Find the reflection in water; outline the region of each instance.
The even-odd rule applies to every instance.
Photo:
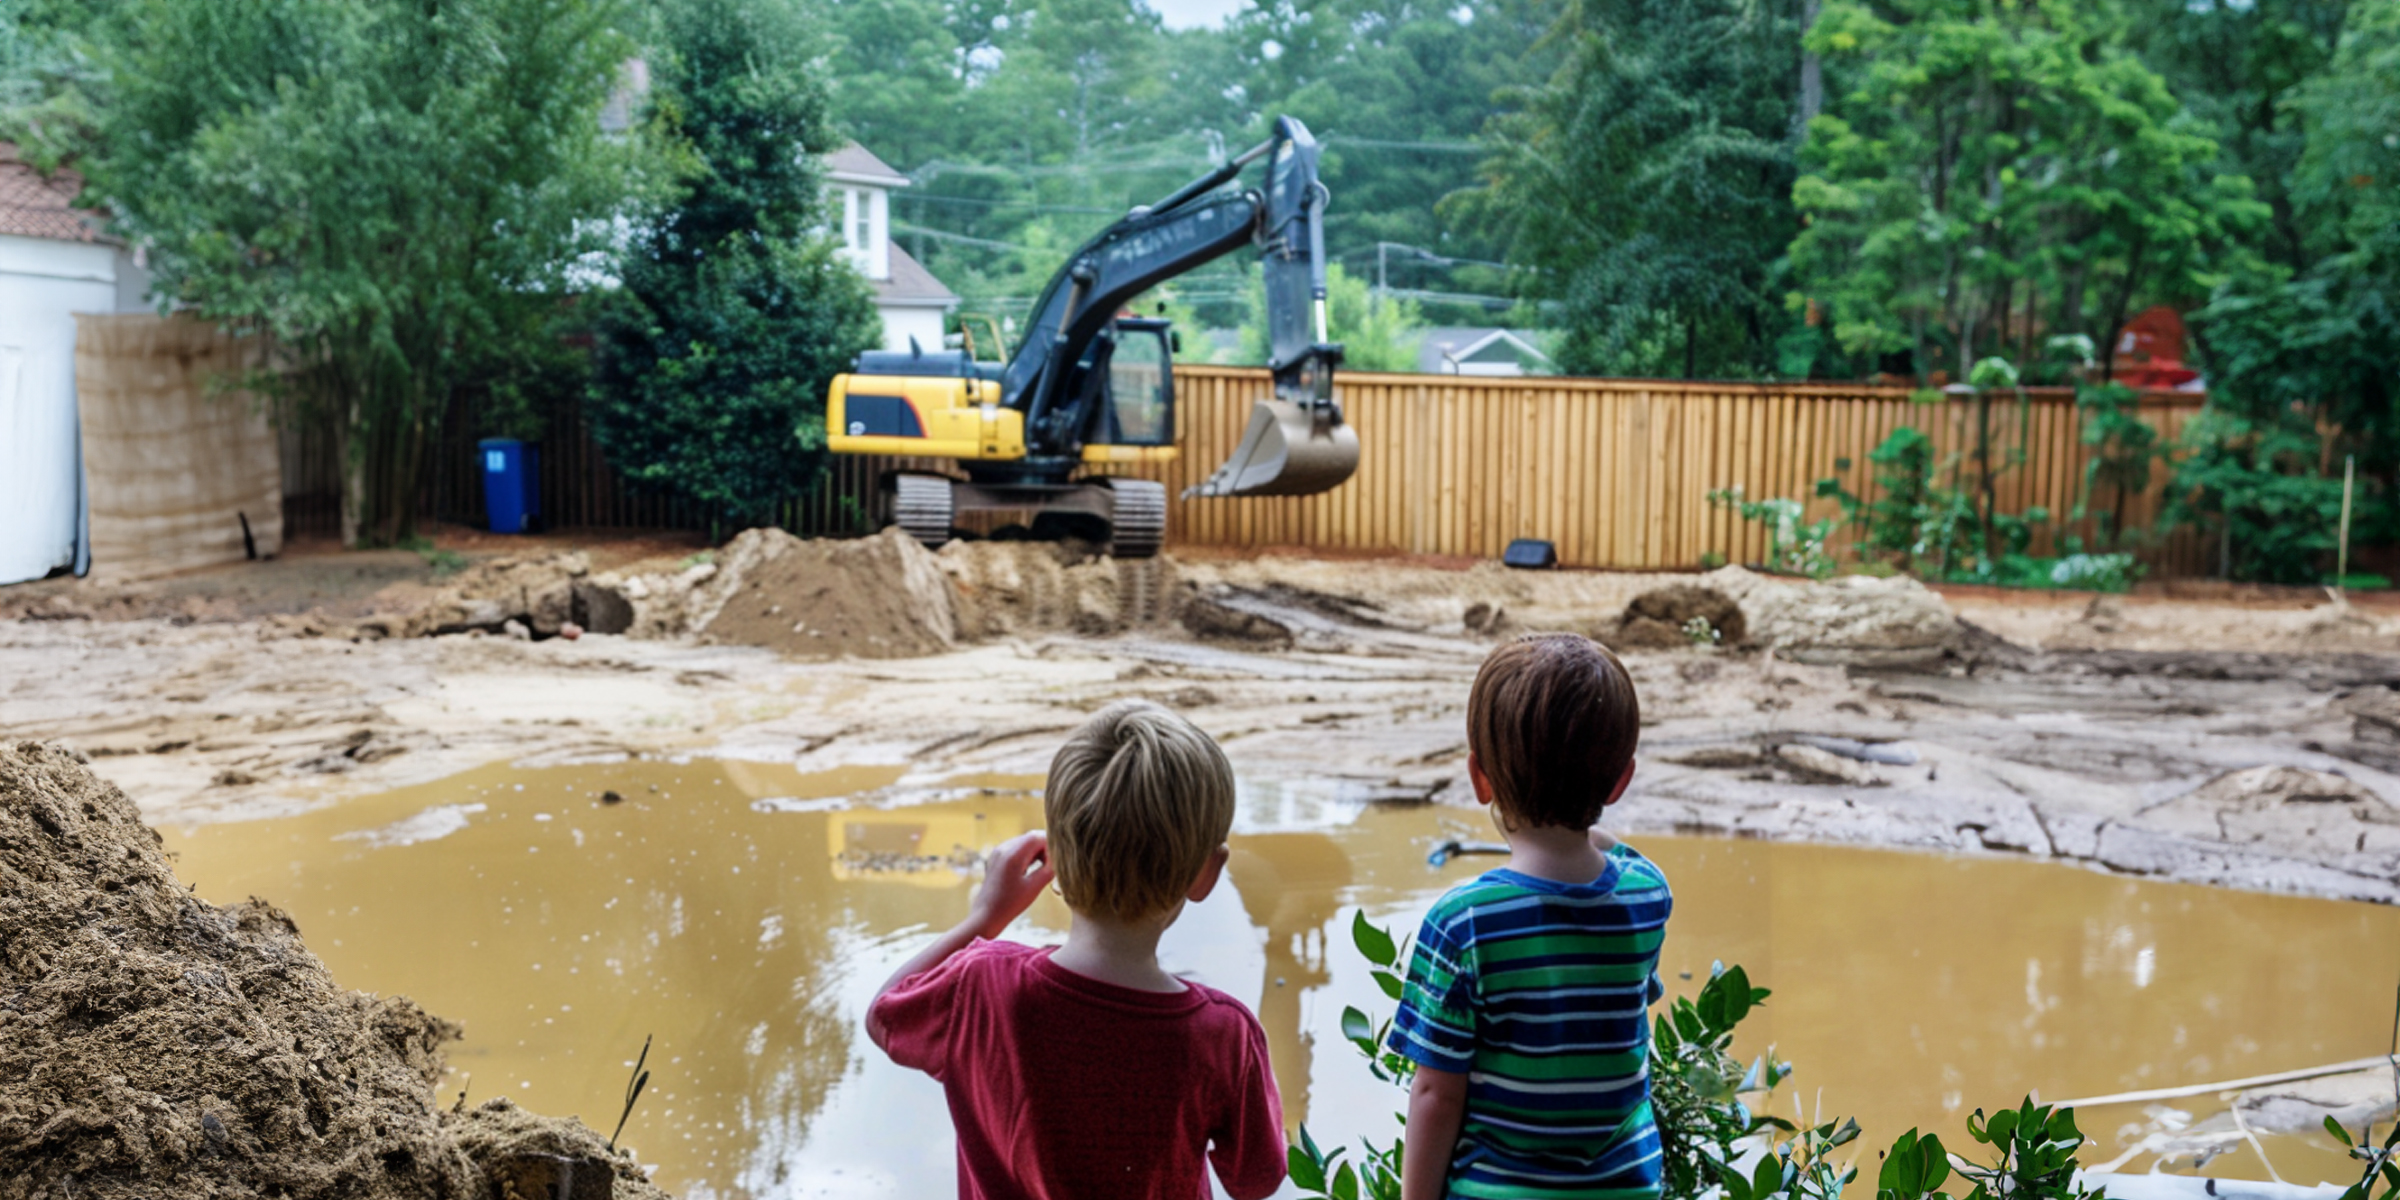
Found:
[[[965,912],[971,855],[1041,821],[1035,778],[962,779],[930,802],[883,809],[845,799],[896,785],[899,767],[807,775],[760,764],[641,762],[519,771],[499,766],[291,819],[167,832],[184,877],[218,903],[258,894],[289,910],[339,978],[354,988],[405,993],[466,1027],[450,1086],[612,1125],[627,1066],[645,1034],[657,1034],[653,1082],[626,1134],[669,1189],[686,1196],[946,1195],[953,1171],[939,1085],[891,1066],[856,1037],[858,1016],[886,972]],[[1669,992],[1689,992],[1715,959],[1743,963],[1776,997],[1744,1027],[1743,1055],[1774,1047],[1801,1068],[1776,1104],[1858,1115],[1876,1146],[1914,1124],[1951,1134],[1973,1107],[2221,1079],[2376,1054],[2389,1027],[2389,982],[2400,969],[2400,910],[2137,882],[2032,863],[1697,839],[1645,838],[1639,844],[1669,872],[1679,900],[1662,961]],[[1494,864],[1474,857],[1432,869],[1423,856],[1435,839],[1484,835],[1476,814],[1436,808],[1324,812],[1329,827],[1302,828],[1290,792],[1246,789],[1226,887],[1184,916],[1161,949],[1168,963],[1258,1006],[1291,1117],[1327,1138],[1391,1137],[1400,1094],[1370,1078],[1338,1033],[1344,1004],[1388,1011],[1348,940],[1354,907],[1406,933],[1442,889]],[[2339,1170],[2339,1156],[2280,1141],[2273,1150],[2286,1176],[2316,1179]],[[1064,933],[1064,908],[1046,896],[1012,936],[1054,942]],[[2084,1119],[2105,1152],[2137,1112],[2111,1110]],[[2260,1174],[2246,1151],[2213,1173]]]

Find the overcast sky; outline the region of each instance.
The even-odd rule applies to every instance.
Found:
[[[1168,27],[1180,29],[1215,26],[1242,7],[1243,0],[1147,0],[1148,5],[1160,14]]]

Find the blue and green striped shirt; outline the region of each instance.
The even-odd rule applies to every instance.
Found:
[[[1584,1200],[1655,1200],[1661,1189],[1660,1141],[1648,1107],[1648,1008],[1664,992],[1655,972],[1673,898],[1660,868],[1622,843],[1608,851],[1602,876],[1588,884],[1562,884],[1501,868],[1453,889],[1433,905],[1418,936],[1389,1046],[1422,1066],[1469,1075],[1466,1115],[1448,1175],[1450,1197],[1572,1197]]]

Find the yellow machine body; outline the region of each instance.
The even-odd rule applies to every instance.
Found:
[[[1023,413],[999,405],[1000,385],[996,381],[947,377],[842,374],[833,379],[828,400],[828,449],[838,453],[936,457],[985,461],[1012,461],[1025,457]]]
[[[996,381],[947,377],[842,374],[834,378],[828,395],[828,449],[838,453],[933,457],[978,461],[1016,461],[1026,457],[1023,413],[999,405],[1000,386]],[[1177,456],[1176,446],[1087,444],[1081,449],[1081,462],[1094,465],[1127,465],[1172,462]]]

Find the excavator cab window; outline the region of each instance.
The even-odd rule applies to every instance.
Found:
[[[1122,319],[1115,322],[1113,347],[1107,357],[1108,414],[1104,442],[1117,445],[1162,446],[1174,443],[1173,382],[1168,322],[1157,320]]]

